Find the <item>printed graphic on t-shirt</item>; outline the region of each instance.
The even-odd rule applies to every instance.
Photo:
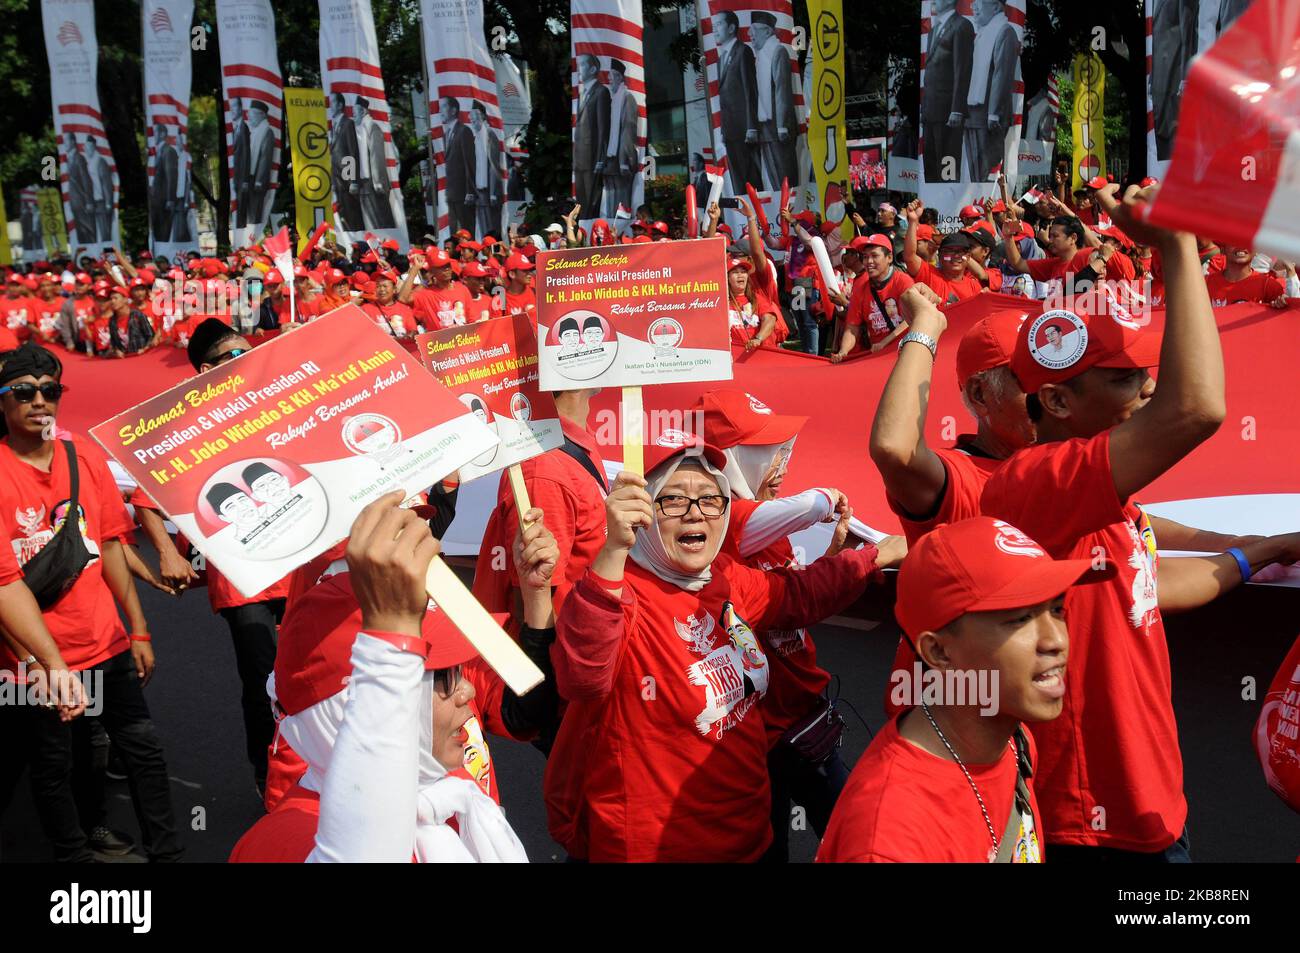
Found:
[[[1011,863],[1042,863],[1042,855],[1032,814],[1022,812],[1016,841],[1011,858]]]
[[[1143,629],[1145,634],[1149,634],[1149,628],[1154,622],[1154,614],[1157,608],[1157,592],[1155,570],[1152,556],[1137,529],[1131,521],[1125,521],[1133,543],[1133,550],[1128,559],[1128,564],[1134,571],[1131,594],[1131,603],[1128,614],[1131,625],[1136,629]],[[1142,520],[1146,520],[1145,513]]]
[[[726,602],[721,613],[722,629],[728,640],[713,648],[716,627],[712,618],[697,621],[692,616],[685,625],[674,621],[680,636],[685,628],[692,638],[692,652],[709,652],[704,658],[688,667],[687,674],[691,684],[705,688],[705,706],[696,717],[695,724],[701,735],[721,739],[725,732],[739,724],[751,708],[767,691],[770,671],[765,653],[749,625]]]
[[[18,565],[23,566],[38,554],[53,538],[65,522],[71,501],[66,499],[57,503],[50,515],[50,524],[45,527],[47,511],[43,505],[15,509],[15,517],[19,527],[23,532],[24,538],[12,540],[12,546]],[[101,555],[96,543],[88,537],[84,509],[78,504],[78,528],[87,549],[95,558]]]

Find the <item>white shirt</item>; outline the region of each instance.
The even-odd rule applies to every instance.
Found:
[[[758,77],[757,122],[765,122],[774,120],[774,103],[773,63],[777,51],[784,53],[784,47],[773,37],[766,42],[763,47],[755,49],[756,73]]]
[[[618,156],[620,152],[622,113],[628,98],[626,86],[621,86],[613,95],[611,100],[610,129],[606,155],[611,156]]]

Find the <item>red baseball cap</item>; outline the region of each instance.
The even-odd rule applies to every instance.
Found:
[[[1007,211],[1007,207],[1003,201],[999,199],[990,206],[990,211],[994,213],[1002,213]]]
[[[984,218],[984,210],[973,204],[962,208],[958,217],[964,219],[969,217],[980,218]]]
[[[87,273],[83,272],[78,272],[75,276],[75,282],[82,284],[92,284],[92,277]]]
[[[390,238],[385,240],[381,243],[381,248],[397,251],[399,248],[399,242],[395,239]]]
[[[429,268],[436,268],[445,267],[451,265],[452,261],[449,255],[443,249],[437,249],[427,254]]]
[[[347,274],[336,268],[330,268],[324,274],[324,286],[329,287],[347,280]]]
[[[472,240],[473,236],[471,232],[463,228],[455,232],[453,237],[457,239]]]
[[[355,290],[363,290],[371,283],[368,274],[362,271],[356,271],[348,278],[348,282]]]
[[[1113,577],[1117,568],[1108,560],[1103,570],[1094,570],[1091,559],[1055,560],[1020,530],[1003,521],[981,516],[943,525],[922,537],[909,551],[898,575],[895,616],[903,631],[913,640],[924,632],[936,632],[968,612],[991,611],[1032,606],[1060,595],[1073,585],[1095,583]]]
[[[361,630],[361,611],[350,583],[350,571],[328,577],[313,587],[297,600],[280,627],[274,672],[277,704],[286,715],[294,715],[343,691],[352,672],[351,653],[356,636]],[[441,609],[435,607],[424,614],[420,632],[428,645],[425,670],[445,668],[468,662],[479,653]],[[500,625],[507,617],[503,614],[493,616]]]
[[[465,264],[461,270],[461,276],[471,278],[485,278],[489,276],[488,272],[477,262],[472,261]]]
[[[1162,334],[1150,326],[1139,325],[1119,305],[1111,304],[1106,313],[1090,314],[1083,310],[1052,309],[1026,320],[1019,329],[1010,367],[1026,394],[1035,394],[1045,384],[1070,380],[1091,367],[1148,368],[1158,366]]]
[[[962,335],[956,354],[957,382],[960,389],[971,376],[981,371],[1010,364],[1016,345],[1019,328],[1029,313],[1016,309],[993,312],[977,322]]]
[[[479,253],[483,247],[481,243],[470,240],[458,242],[457,249],[468,249]]]
[[[150,283],[145,281],[143,278],[138,277],[133,279],[129,283],[129,287],[132,291],[136,288],[150,288]]]
[[[669,234],[669,227],[664,221],[656,221],[649,227],[654,231],[658,232],[665,235]]]
[[[268,286],[282,284],[284,279],[281,273],[277,270],[271,270],[264,275],[264,284]]]
[[[729,236],[733,236],[733,231],[729,225],[723,224],[719,224],[716,230],[717,232],[724,233]]]
[[[881,233],[876,233],[867,237],[863,243],[859,247],[863,249],[873,246],[883,248],[892,254],[894,250],[893,242],[889,237]]]
[[[805,416],[777,415],[758,398],[744,391],[732,390],[717,390],[704,393],[690,412],[702,414],[704,425],[703,439],[709,446],[725,449],[738,445],[773,445],[782,444],[796,436],[809,419]]]
[[[928,224],[918,223],[916,227],[916,236],[917,240],[934,241],[935,233],[934,227]]]
[[[1104,188],[1110,183],[1106,177],[1099,175],[1088,180],[1086,184],[1088,188],[1096,190]]]
[[[507,259],[505,266],[507,271],[516,270],[530,271],[535,269],[535,264],[526,257],[518,254],[511,254]]]
[[[1140,185],[1142,188],[1146,188],[1152,185],[1158,184],[1160,180],[1158,178],[1149,176],[1141,179]]]
[[[725,468],[727,461],[725,454],[718,448],[707,444],[698,436],[678,430],[665,429],[655,439],[644,446],[644,466],[647,474],[675,456],[683,454],[702,457],[719,472]]]
[[[742,268],[748,272],[753,272],[753,265],[748,259],[736,257],[733,257],[728,260],[727,271],[729,272],[738,268]]]

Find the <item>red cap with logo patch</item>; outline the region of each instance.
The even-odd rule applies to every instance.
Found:
[[[1090,559],[1055,560],[1020,530],[1002,521],[982,516],[943,525],[922,537],[909,551],[898,575],[895,616],[902,630],[913,640],[924,632],[937,632],[968,612],[1000,610],[1033,606],[1059,596],[1073,585],[1096,583],[1115,575],[1115,566],[1108,560],[1104,570],[1094,571]]]
[[[1092,367],[1149,368],[1158,366],[1162,334],[1150,326],[1142,326],[1117,305],[1112,305],[1102,313],[1090,314],[1083,310],[1053,309],[1024,321],[1019,331],[1010,366],[1025,393],[1034,395],[1044,384],[1066,382]]]
[[[972,204],[962,208],[959,214],[959,218],[963,219],[970,218],[984,218],[984,210],[978,206]]]
[[[724,453],[716,447],[708,444],[698,436],[674,429],[665,429],[658,434],[653,441],[646,443],[644,447],[644,465],[646,475],[671,458],[680,454],[703,457],[711,465],[720,471],[725,468],[727,459]]]
[[[959,389],[975,374],[998,366],[1009,365],[1016,346],[1019,329],[1028,316],[1027,312],[1017,309],[1012,309],[992,313],[979,321],[966,331],[959,343],[956,357],[957,379]]]
[[[759,399],[743,391],[733,390],[716,390],[704,394],[690,410],[690,414],[703,414],[703,439],[711,446],[725,449],[738,445],[753,445],[758,446],[782,444],[796,436],[809,419],[805,416],[777,415]]]
[[[507,271],[515,270],[530,271],[535,269],[535,264],[526,257],[519,254],[511,254],[507,259],[505,266]]]
[[[280,627],[274,672],[277,704],[286,715],[294,715],[342,691],[352,671],[351,652],[356,636],[362,629],[360,608],[352,589],[349,571],[328,577],[314,586],[298,599]],[[425,670],[445,668],[468,662],[479,653],[442,610],[435,608],[425,613],[420,631],[428,646]],[[506,615],[493,615],[499,625],[505,621]]]

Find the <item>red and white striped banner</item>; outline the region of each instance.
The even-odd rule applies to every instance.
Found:
[[[1011,183],[1017,175],[1024,95],[1020,56],[1024,44],[1026,0],[1009,0],[1004,4],[981,4],[977,10],[971,0],[957,0],[956,6],[923,0],[921,29],[920,96],[920,136],[921,172],[918,192],[925,203],[939,209],[941,228],[956,226],[958,209],[978,199],[997,194],[996,179],[1003,172]],[[961,118],[960,124],[951,123],[954,116]]]
[[[496,70],[485,38],[481,0],[421,0],[422,44],[428,104],[430,148],[437,170],[438,217],[437,231],[440,241],[462,228],[478,239],[489,233],[502,240],[506,176],[503,124],[497,88]]]
[[[194,0],[145,0],[141,7],[144,86],[149,197],[150,245],[154,255],[171,258],[180,253],[198,249],[197,221],[192,196],[188,119],[191,87],[191,28]]]
[[[1150,213],[1153,223],[1210,237],[1225,245],[1250,248],[1293,261],[1300,259],[1300,7],[1292,0],[1257,0],[1217,41],[1211,49],[1194,61],[1187,76],[1171,161]]]
[[[399,163],[391,132],[390,115],[381,68],[370,0],[320,0],[320,54],[322,86],[326,96],[336,222],[349,242],[363,241],[368,231],[381,239],[395,239],[404,251],[409,244],[399,176]]]
[[[573,169],[575,201],[581,205],[580,220],[587,229],[595,219],[604,219],[618,232],[627,228],[644,195],[644,160],[646,141],[645,75],[641,0],[571,0]]]
[[[276,50],[275,20],[269,0],[216,0],[222,80],[223,122],[227,145],[227,174],[230,184],[230,233],[232,246],[239,248],[254,244],[264,235],[278,187],[284,131],[283,83]]]
[[[712,160],[727,171],[723,189],[726,196],[743,197],[751,185],[766,207],[764,212],[770,222],[777,222],[783,180],[797,197],[803,197],[802,183],[808,180],[807,111],[795,42],[792,0],[696,0],[704,60],[714,152]],[[725,217],[738,235],[744,218],[729,212]]]
[[[59,154],[60,186],[71,249],[84,248],[84,253],[97,257],[119,242],[118,208],[119,178],[104,129],[97,87],[98,49],[92,0],[42,0],[42,16],[48,61],[54,121]]]

